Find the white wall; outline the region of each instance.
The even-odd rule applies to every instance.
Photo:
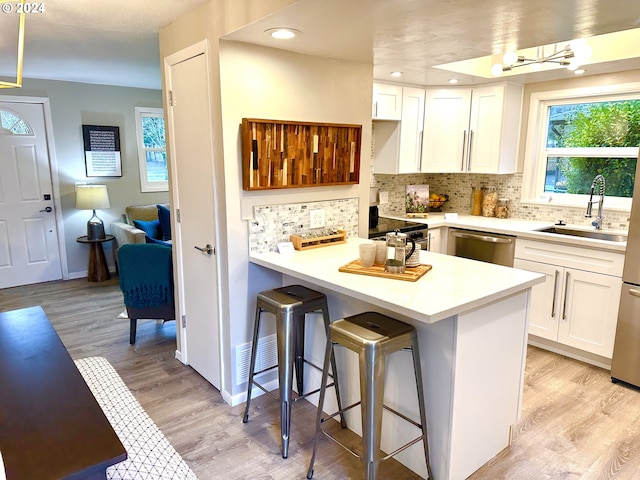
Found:
[[[228,331],[230,348],[226,350],[225,364],[231,366],[230,376],[232,396],[244,390],[244,386],[235,385],[235,346],[250,340],[257,291],[274,287],[281,277],[267,274],[248,262],[248,233],[247,222],[241,219],[241,202],[253,205],[279,204],[356,197],[360,198],[360,236],[366,236],[368,227],[368,210],[370,166],[368,160],[371,137],[371,119],[372,66],[303,55],[236,42],[222,41],[220,51],[224,159],[224,184],[228,254],[225,259],[229,276],[229,324],[224,328]],[[360,184],[351,186],[302,188],[248,192],[242,190],[240,125],[243,117],[280,120],[361,124],[363,128],[361,159]]]
[[[49,98],[52,118],[55,152],[53,152],[57,165],[64,231],[67,265],[70,278],[86,276],[88,253],[87,245],[77,243],[75,238],[86,234],[86,223],[91,215],[88,211],[75,210],[75,182],[83,182],[108,185],[111,209],[97,212],[108,230],[110,222],[118,220],[126,205],[168,202],[168,192],[158,193],[141,193],[137,151],[134,110],[136,106],[162,107],[162,94],[160,90],[154,90],[32,79],[24,79],[22,89],[2,89],[0,93],[8,101],[10,96]],[[120,128],[122,164],[123,177],[86,177],[85,171],[82,124],[116,126]],[[105,252],[109,264],[113,267],[113,258],[107,245]]]

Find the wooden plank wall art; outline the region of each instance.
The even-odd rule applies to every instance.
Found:
[[[243,118],[242,126],[243,190],[260,190],[334,185],[357,184],[359,180],[362,125],[317,123],[251,119]]]

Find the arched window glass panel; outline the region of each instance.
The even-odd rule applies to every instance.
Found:
[[[11,112],[3,110],[0,110],[0,124],[3,129],[12,133],[16,135],[32,135],[33,133],[31,128],[25,121],[15,114]]]

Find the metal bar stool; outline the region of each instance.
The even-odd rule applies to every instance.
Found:
[[[427,428],[422,378],[416,329],[412,326],[375,312],[367,312],[336,321],[330,324],[326,348],[324,366],[316,422],[316,432],[313,451],[307,475],[308,479],[312,479],[318,441],[320,432],[349,451],[363,462],[366,480],[376,480],[380,462],[388,459],[412,445],[422,441],[424,448],[428,477],[432,478],[428,449]],[[334,363],[334,344],[341,345],[359,354],[361,400],[343,409],[338,405],[339,411],[325,418],[322,416],[329,362]],[[420,424],[384,404],[384,380],[386,356],[402,349],[410,349],[412,353],[420,416]],[[363,444],[363,452],[362,457],[343,444],[322,428],[324,422],[358,405],[361,405]],[[383,408],[395,414],[415,426],[421,431],[421,435],[383,458],[380,450]]]
[[[325,295],[300,285],[293,285],[260,292],[257,297],[256,311],[249,374],[246,406],[242,423],[247,423],[253,384],[274,398],[279,398],[281,405],[281,423],[282,457],[287,459],[290,439],[291,407],[292,403],[320,391],[319,388],[304,394],[304,363],[320,370],[321,368],[304,359],[305,314],[321,310],[327,335],[330,323],[327,301]],[[263,310],[275,314],[278,358],[278,364],[255,373],[255,368],[261,316]],[[279,397],[276,397],[255,380],[255,376],[271,370],[278,367]],[[324,386],[334,386],[339,407],[340,398],[335,361],[331,361],[333,383],[326,385],[327,375],[323,375]],[[292,394],[293,372],[295,366],[298,394],[294,399]],[[341,426],[346,429],[346,423],[341,413]]]

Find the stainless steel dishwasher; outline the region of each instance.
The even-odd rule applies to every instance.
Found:
[[[515,241],[517,237],[513,236],[478,231],[454,228],[449,228],[447,247],[447,254],[497,264],[512,267],[514,262]]]

